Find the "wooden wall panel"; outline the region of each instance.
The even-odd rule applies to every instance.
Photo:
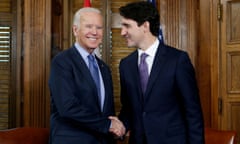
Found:
[[[64,16],[63,0],[52,0],[52,4],[51,19],[52,23],[51,24],[51,58],[52,58],[58,53],[64,49],[63,44],[65,43],[64,38],[64,27],[63,29],[65,22],[64,24],[63,14]],[[66,21],[68,21],[67,19]],[[66,32],[68,32],[67,30]]]
[[[11,46],[11,25],[3,25],[0,21],[0,129],[3,129],[8,128],[9,124],[8,122],[9,110],[9,100],[11,85],[11,73],[10,52],[12,47]]]
[[[220,63],[220,96],[219,96],[222,100],[222,112],[220,118],[221,122],[219,126],[221,129],[236,130],[240,136],[240,127],[239,123],[240,111],[239,107],[240,99],[240,79],[239,75],[240,71],[240,34],[239,36],[240,28],[239,29],[240,21],[240,14],[239,16],[240,8],[240,0],[221,0],[222,12],[221,27],[219,36],[220,40],[220,57],[219,55]],[[240,141],[240,137],[238,137],[238,141]]]
[[[8,13],[12,11],[12,7],[11,0],[1,0],[0,5],[0,13]]]
[[[17,1],[15,0],[2,0],[0,3],[0,129],[4,129],[14,127],[19,119],[17,117],[17,108],[16,104],[17,98],[17,94],[16,90],[19,85],[19,75],[18,71],[19,65],[16,65],[21,62],[20,61],[17,48],[18,48],[17,43],[17,34],[16,34],[18,29],[17,26],[17,14],[18,16],[17,10],[19,10],[17,7]]]
[[[204,115],[205,125],[209,126],[211,122],[211,103],[210,105],[211,99],[211,93],[210,80],[211,76],[210,67],[210,52],[209,54],[210,47],[209,43],[210,35],[206,35],[207,31],[210,31],[209,27],[210,23],[210,6],[206,4],[202,7],[201,12],[199,8],[200,6],[199,1],[193,0],[183,0],[179,1],[171,0],[160,0],[160,18],[164,36],[164,40],[166,44],[177,48],[186,51],[189,55],[194,66],[195,66],[196,76],[198,81],[199,91],[202,107]],[[202,14],[205,19],[200,19]],[[206,29],[202,29],[203,26]],[[202,41],[203,38],[206,41]]]
[[[204,1],[199,1],[199,18],[198,37],[198,54],[196,72],[198,81],[200,97],[201,97],[202,108],[204,113],[205,126],[210,128],[211,124],[211,116],[212,118],[211,109],[212,111],[211,104],[211,49],[211,34],[215,34],[211,32],[211,10],[210,12],[212,2],[208,0],[202,0]],[[216,104],[218,101],[218,99],[216,99]],[[217,20],[216,18],[215,16],[215,20]]]
[[[239,113],[240,109],[240,103],[238,102],[229,102],[231,103],[227,104],[227,110],[229,113],[229,115],[227,119],[230,122],[226,124],[228,128],[232,129],[237,131],[237,141],[240,142],[240,136],[239,138],[240,130],[240,125],[239,121],[240,117]]]
[[[51,33],[50,29],[51,21],[51,15],[48,14],[51,13],[51,1],[47,0],[24,0],[24,33],[23,50],[24,54],[23,69],[23,87],[24,97],[23,103],[24,107],[23,126],[44,127],[48,126],[49,122],[49,111],[50,107],[49,102],[48,80],[50,61],[50,47]]]
[[[159,7],[161,24],[163,30],[165,43],[174,47],[187,51],[191,59],[193,64],[196,65],[197,50],[198,42],[197,32],[198,20],[198,4],[196,0],[183,0],[179,1],[171,0],[160,0],[160,9]]]
[[[227,53],[227,78],[228,76],[227,81],[227,93],[229,94],[238,94],[238,98],[240,98],[240,75],[239,77],[240,71],[240,52],[238,51],[236,52],[231,52]],[[234,95],[232,96],[233,98],[234,96]],[[230,96],[232,95],[228,95]],[[237,50],[237,47],[236,48]]]
[[[230,44],[230,42],[235,43],[240,43],[240,25],[239,27],[240,21],[240,15],[239,17],[240,9],[240,2],[236,0],[237,1],[229,1],[228,5],[227,6],[228,15],[227,16],[227,40]]]

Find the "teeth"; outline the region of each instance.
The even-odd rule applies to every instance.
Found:
[[[95,38],[88,38],[91,40],[98,40]]]

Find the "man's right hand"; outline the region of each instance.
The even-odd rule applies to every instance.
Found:
[[[113,116],[109,116],[109,118],[111,121],[111,126],[109,130],[109,132],[113,133],[115,136],[120,137],[124,136],[126,132],[126,129],[123,124],[117,117]]]

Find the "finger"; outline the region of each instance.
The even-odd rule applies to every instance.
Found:
[[[118,118],[113,116],[111,116],[107,117],[111,120],[117,120],[118,122]]]

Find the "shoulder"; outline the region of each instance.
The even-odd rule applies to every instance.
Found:
[[[73,46],[60,52],[55,56],[54,56],[52,60],[65,58],[71,55],[74,51],[75,47]]]
[[[183,50],[179,49],[178,48],[167,45],[162,44],[160,45],[159,46],[158,55],[166,55],[168,58],[177,59],[184,57],[189,57],[187,52]]]
[[[52,61],[56,61],[60,60],[61,61],[66,60],[71,58],[76,57],[77,53],[78,55],[77,49],[73,46],[60,52],[55,56],[53,57]]]
[[[138,58],[138,53],[136,49],[135,51],[134,51],[127,56],[121,59],[120,63],[123,63],[127,62],[132,61]]]
[[[73,46],[65,50],[62,50],[64,51],[58,53],[57,55],[53,57],[52,62],[51,60],[52,65],[57,65],[55,64],[60,65],[68,65],[73,62],[76,57],[75,54],[77,54],[77,51],[75,47]]]
[[[159,47],[164,47],[162,48],[167,49],[165,50],[169,53],[178,54],[182,54],[186,53],[186,51],[179,49],[178,48],[167,45],[163,45]]]

